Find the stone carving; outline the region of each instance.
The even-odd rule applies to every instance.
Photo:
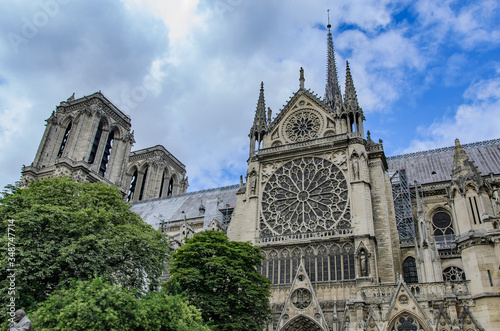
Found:
[[[326,159],[314,157],[304,157],[284,163],[268,180],[263,192],[262,203],[263,218],[260,223],[261,236],[265,236],[311,232],[332,230],[341,224],[343,228],[350,227],[350,218],[347,183],[343,172],[336,166]]]
[[[257,175],[255,169],[253,169],[249,176],[250,193],[251,195],[255,195],[256,191],[256,187]]]
[[[361,276],[364,277],[368,276],[368,261],[366,252],[363,248],[360,253],[360,268]]]
[[[303,288],[297,288],[292,294],[291,298],[293,306],[297,308],[298,309],[304,309],[308,307],[311,304],[312,298],[311,292],[307,289]]]
[[[26,314],[24,310],[17,310],[15,313],[13,318],[14,322],[9,325],[8,331],[32,331],[32,324],[31,322],[26,315]]]
[[[290,140],[294,142],[299,142],[303,141],[317,138],[321,124],[321,121],[318,115],[317,115],[311,111],[302,111],[290,117],[287,121],[284,128],[286,137]]]

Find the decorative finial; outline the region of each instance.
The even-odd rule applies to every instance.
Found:
[[[300,76],[299,80],[300,84],[300,89],[304,89],[304,80],[305,82],[304,74],[304,70],[301,66],[300,71]]]
[[[329,16],[330,9],[327,10],[328,19],[328,23],[327,27],[330,31],[331,26]]]

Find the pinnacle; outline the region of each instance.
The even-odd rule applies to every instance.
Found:
[[[330,29],[329,30],[327,40],[327,80],[325,90],[325,101],[331,109],[335,109],[335,96],[337,95],[339,96],[338,100],[342,103],[342,99],[340,87],[338,80],[338,76],[337,71],[332,36]]]
[[[360,108],[359,107],[356,92],[350,70],[349,63],[350,62],[346,61],[346,75],[345,90],[345,94],[344,98],[346,104],[354,109]]]

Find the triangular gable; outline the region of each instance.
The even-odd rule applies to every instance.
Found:
[[[321,137],[335,134],[335,119],[334,115],[331,111],[318,96],[307,90],[299,89],[291,98],[280,112],[276,116],[269,126],[270,137],[273,141],[277,139],[287,143],[292,143],[298,141],[288,141],[285,136],[287,136],[284,132],[284,126],[289,118],[294,118],[293,112],[297,111],[300,118],[303,116],[317,125],[319,130],[316,134],[320,134]]]
[[[278,322],[278,330],[298,316],[306,316],[317,323],[323,330],[329,330],[327,323],[309,278],[302,263],[301,262],[291,286],[290,291],[286,300]]]
[[[441,304],[439,307],[438,313],[436,317],[436,323],[435,325],[440,331],[445,330],[451,330],[452,328],[452,324],[451,320],[446,311]]]
[[[461,316],[459,320],[459,323],[460,329],[467,330],[482,331],[486,330],[480,326],[478,322],[474,317],[467,306],[464,306],[464,308]]]
[[[424,330],[428,329],[428,325],[430,325],[430,321],[427,317],[425,313],[409,289],[401,276],[400,276],[396,290],[391,301],[391,304],[387,315],[386,320],[389,321],[389,325],[393,325],[395,321],[394,320],[405,314],[409,315],[413,318],[417,318],[418,322],[421,324],[425,324]]]
[[[372,308],[370,308],[368,316],[365,323],[366,327],[366,331],[379,331],[383,329],[381,328],[379,328],[377,315],[375,313]]]

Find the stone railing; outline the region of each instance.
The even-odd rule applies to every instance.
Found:
[[[424,283],[407,284],[408,288],[417,300],[429,300],[441,298],[448,292],[450,292],[458,296],[462,296],[470,294],[468,285],[469,281],[458,281],[456,282],[446,282]],[[379,286],[365,287],[361,289],[364,299],[392,298],[393,295],[398,285],[383,285]]]
[[[282,235],[266,237],[256,237],[255,240],[256,244],[277,243],[281,242],[294,241],[304,240],[319,239],[333,238],[334,237],[352,234],[353,231],[351,227],[346,229],[333,229],[328,231],[308,233],[302,233]]]
[[[350,133],[345,133],[338,135],[315,139],[296,143],[277,146],[263,149],[256,151],[256,155],[264,155],[279,152],[287,151],[314,145],[324,144],[344,140],[350,137],[359,137]]]

